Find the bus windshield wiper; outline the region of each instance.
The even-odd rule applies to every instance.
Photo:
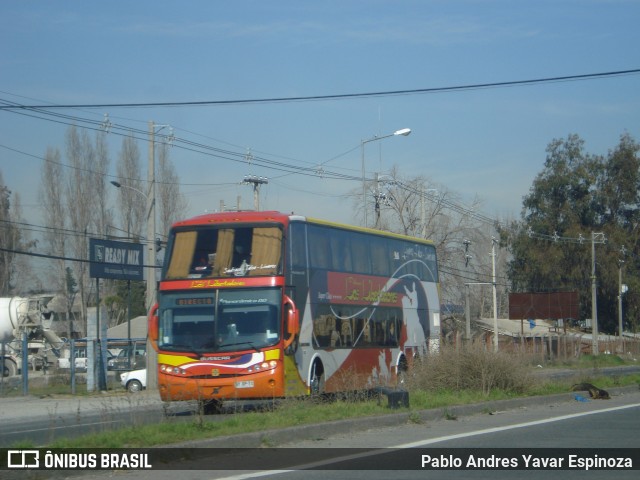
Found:
[[[232,343],[226,344],[222,344],[218,345],[218,348],[233,346],[244,345],[244,344],[248,345],[257,352],[259,353],[260,351],[252,342],[248,341],[244,341],[242,342]]]
[[[165,345],[164,348],[170,349],[172,350],[181,351],[193,354],[194,355],[200,356],[201,352],[198,351],[191,346],[179,344],[168,344],[170,345]]]

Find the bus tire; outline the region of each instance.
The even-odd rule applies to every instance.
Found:
[[[397,371],[397,387],[406,389],[407,385],[408,362],[407,363],[406,357],[402,356],[398,362]]]
[[[218,400],[204,400],[199,402],[199,410],[201,414],[206,415],[211,415],[220,414],[222,411],[222,402]]]
[[[311,372],[310,381],[310,388],[312,397],[318,397],[323,395],[325,390],[325,378],[324,369],[323,365],[321,361],[317,360],[313,364]]]
[[[12,360],[6,359],[4,361],[3,377],[11,377],[16,375],[17,373],[17,366]]]

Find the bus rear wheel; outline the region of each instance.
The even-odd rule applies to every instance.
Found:
[[[402,357],[399,362],[397,368],[397,388],[401,388],[406,389],[407,387],[408,365],[406,358]]]
[[[325,378],[323,365],[320,361],[316,361],[313,365],[311,373],[310,389],[312,397],[318,397],[324,394],[325,386]]]

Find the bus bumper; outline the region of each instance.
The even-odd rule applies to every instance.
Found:
[[[285,392],[282,374],[278,374],[276,369],[247,375],[229,377],[191,378],[184,376],[171,375],[163,372],[158,372],[158,385],[160,396],[163,401],[208,400],[238,400],[259,399],[283,397]]]

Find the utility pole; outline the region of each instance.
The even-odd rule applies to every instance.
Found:
[[[465,339],[467,343],[470,343],[471,337],[470,307],[470,284],[466,283],[465,286],[465,299],[466,303],[465,310],[465,318],[466,322]],[[465,238],[463,241],[463,244],[465,248],[464,252],[465,254],[464,258],[465,260],[465,268],[468,268],[469,261],[472,257],[469,253],[469,246],[471,245],[471,241]],[[423,199],[424,201],[424,194]]]
[[[498,353],[499,347],[498,325],[497,306],[497,299],[496,276],[496,257],[495,246],[497,242],[496,238],[492,237],[492,284],[493,308],[493,316],[494,336],[493,340],[494,346],[494,351]]]
[[[622,329],[623,325],[622,318],[622,295],[623,291],[622,287],[622,266],[625,260],[619,259],[619,273],[618,277],[619,282],[618,289],[618,324],[619,336],[620,341],[622,338]]]
[[[156,250],[155,235],[156,225],[155,202],[155,134],[156,126],[154,122],[150,120],[149,127],[148,179],[147,204],[147,239],[149,255],[147,261],[147,292],[146,301],[147,315],[149,315],[156,300],[156,291],[157,287],[155,270],[156,258]],[[148,339],[147,341],[147,388],[150,390],[157,389],[157,354]]]
[[[597,301],[596,263],[595,250],[595,244],[600,243],[604,244],[605,240],[604,233],[598,233],[592,232],[592,270],[591,281],[592,305],[592,355],[599,355],[598,334]]]
[[[268,178],[252,175],[245,175],[242,184],[245,185],[252,185],[254,194],[254,211],[260,211],[259,204],[259,195],[260,185],[268,184]]]
[[[375,203],[375,209],[376,219],[374,228],[380,229],[380,223],[381,209],[383,205],[388,206],[390,203],[390,195],[387,194],[381,191],[380,186],[381,182],[380,175],[377,171],[375,174],[375,191],[374,195]],[[392,181],[387,181],[383,180],[382,182],[389,183],[395,183]]]
[[[364,226],[368,228],[367,213],[366,189],[365,170],[365,162],[364,147],[366,143],[382,140],[390,137],[397,136],[406,136],[411,133],[411,129],[407,128],[395,131],[391,134],[382,136],[375,136],[369,139],[361,140],[361,158],[362,180],[362,198],[364,218]]]
[[[622,338],[623,328],[622,296],[626,291],[626,285],[622,285],[622,268],[625,261],[623,257],[626,255],[626,250],[623,244],[620,250],[621,257],[618,261],[619,267],[619,273],[618,277],[619,282],[618,291],[618,329],[620,344],[620,348],[623,348]]]
[[[465,309],[465,326],[466,324],[465,333],[465,339],[467,344],[469,344],[471,339],[471,321],[470,316],[471,318],[470,309],[470,284],[465,284],[466,289],[465,290],[465,298],[466,302]]]
[[[422,226],[421,231],[421,238],[426,239],[426,192],[423,185],[420,192],[420,196],[421,226]]]
[[[146,195],[147,199],[147,239],[149,252],[147,261],[148,265],[147,270],[147,286],[146,307],[148,313],[155,303],[156,293],[155,266],[156,258],[155,231],[156,227],[155,222],[156,215],[155,214],[155,125],[153,121],[149,121],[149,142],[148,165],[148,190]]]

